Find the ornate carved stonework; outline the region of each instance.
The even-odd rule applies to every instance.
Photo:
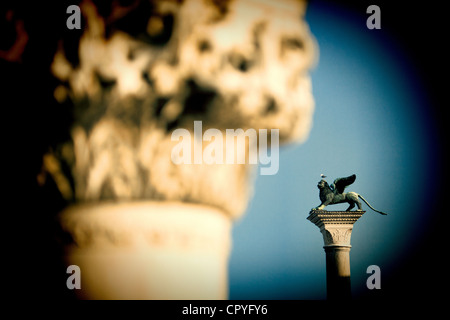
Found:
[[[347,229],[337,228],[330,228],[329,230],[325,229],[321,230],[322,234],[323,234],[325,246],[326,245],[338,244],[343,245],[350,245],[350,240],[352,228]]]
[[[55,113],[55,127],[48,130],[59,138],[57,147],[49,144],[41,175],[42,184],[51,177],[63,197],[70,202],[115,201],[179,201],[216,207],[235,218],[244,213],[252,190],[254,166],[248,163],[232,165],[210,164],[176,164],[171,161],[171,154],[176,142],[171,139],[174,130],[180,127],[193,133],[195,119],[203,122],[203,129],[215,128],[224,134],[227,129],[278,129],[280,143],[306,140],[312,125],[314,106],[309,70],[316,61],[316,44],[305,21],[306,1],[281,0],[199,1],[148,1],[107,1],[81,1],[80,7],[84,25],[78,36],[68,34],[59,41],[50,69],[58,81],[48,87],[54,98],[53,105],[40,113],[47,114]]]
[[[346,246],[350,247],[350,242],[353,225],[366,211],[334,211],[316,210],[312,210],[307,219],[318,226],[323,236],[325,246]]]

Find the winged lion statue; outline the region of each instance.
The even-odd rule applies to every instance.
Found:
[[[349,203],[349,207],[345,211],[350,211],[354,208],[356,203],[358,208],[357,211],[362,211],[362,206],[359,200],[360,199],[366,203],[371,209],[383,215],[386,215],[386,213],[379,211],[374,208],[359,194],[355,192],[350,192],[344,193],[345,188],[353,183],[356,179],[356,175],[355,174],[345,177],[335,179],[331,187],[324,178],[326,176],[321,175],[322,178],[317,185],[320,191],[319,196],[322,203],[317,207],[311,210],[323,210],[328,205],[343,203]]]

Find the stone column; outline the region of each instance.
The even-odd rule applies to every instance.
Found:
[[[250,152],[257,151],[264,139],[253,139],[258,145],[252,143],[247,133],[277,130],[279,141],[274,139],[264,145],[278,148],[278,144],[304,141],[310,132],[314,107],[309,70],[316,60],[316,44],[304,19],[307,2],[290,0],[188,1],[134,1],[130,5],[114,3],[97,8],[97,1],[80,2],[83,25],[78,36],[66,35],[59,42],[50,69],[57,82],[48,89],[53,93],[54,105],[39,113],[55,119],[55,128],[48,129],[52,134],[38,179],[41,186],[51,189],[69,205],[58,217],[65,234],[64,253],[68,265],[77,265],[81,271],[81,290],[76,292],[81,298],[94,299],[227,299],[227,267],[230,248],[232,221],[244,215],[252,189],[256,166],[250,159]],[[220,141],[229,132],[237,132],[231,139]],[[196,121],[202,124],[197,131]]]
[[[81,271],[81,289],[74,291],[80,299],[228,299],[228,283],[227,270],[231,244],[231,218],[220,210],[203,205],[174,202],[141,201],[136,202],[80,204],[69,207],[59,215],[60,224],[71,240],[65,247],[65,262],[69,265],[77,265]]]
[[[353,225],[366,211],[334,211],[312,210],[307,219],[319,227],[324,239],[324,248],[326,255],[327,298],[328,300],[351,299],[350,263],[349,253],[351,248],[350,242]]]

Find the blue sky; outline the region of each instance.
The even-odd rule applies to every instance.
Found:
[[[236,222],[233,229],[233,244],[229,274],[231,299],[322,299],[326,298],[325,261],[322,236],[318,228],[306,219],[310,209],[320,204],[316,185],[322,173],[326,174],[329,184],[336,178],[356,173],[358,179],[346,190],[360,193],[376,208],[390,214],[382,217],[363,204],[367,212],[355,225],[352,235],[352,248],[350,254],[353,294],[365,291],[366,270],[369,265],[378,265],[382,272],[392,272],[400,267],[411,242],[420,241],[420,237],[411,238],[414,231],[424,230],[432,217],[427,216],[425,198],[413,195],[423,192],[423,186],[433,175],[433,163],[436,159],[433,133],[430,117],[427,113],[427,101],[414,67],[408,56],[384,30],[367,30],[365,23],[366,15],[328,7],[324,3],[315,1],[309,5],[306,18],[319,46],[319,63],[311,73],[316,104],[314,123],[309,139],[303,144],[283,147],[280,151],[280,170],[275,176],[257,176],[254,193],[245,216]],[[346,204],[334,206],[331,210],[346,209]]]

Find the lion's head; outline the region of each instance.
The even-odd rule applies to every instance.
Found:
[[[320,180],[322,181],[319,181],[317,187],[320,189],[329,188],[329,187],[328,183],[324,180]]]

